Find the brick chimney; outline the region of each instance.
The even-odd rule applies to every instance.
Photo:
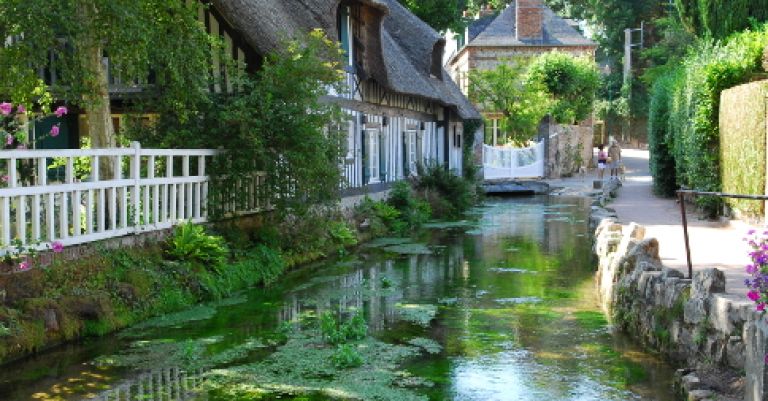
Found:
[[[543,7],[541,0],[516,0],[516,31],[517,39],[521,41],[539,41],[543,40]]]

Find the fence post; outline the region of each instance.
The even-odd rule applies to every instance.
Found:
[[[137,231],[140,221],[140,202],[139,195],[140,197],[141,161],[141,144],[137,141],[132,141],[131,146],[134,152],[131,168],[131,173],[134,184],[132,190],[132,196],[131,196],[133,215],[133,223],[134,231]]]

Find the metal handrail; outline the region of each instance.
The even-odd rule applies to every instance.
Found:
[[[685,207],[685,203],[684,194],[690,194],[704,196],[711,196],[723,198],[743,199],[768,201],[768,195],[751,195],[717,192],[682,189],[676,191],[680,206],[686,251],[688,271],[688,278],[692,280],[692,264],[687,221],[687,217]]]

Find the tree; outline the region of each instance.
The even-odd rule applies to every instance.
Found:
[[[116,147],[117,143],[111,120],[111,103],[108,77],[122,77],[124,82],[132,82],[141,86],[146,97],[153,99],[157,108],[177,113],[184,119],[194,112],[194,105],[206,96],[208,81],[208,60],[211,54],[211,42],[202,24],[197,21],[198,2],[174,0],[86,0],[55,2],[44,0],[0,0],[0,36],[13,38],[8,46],[0,47],[0,83],[14,83],[8,87],[0,87],[0,96],[6,96],[15,102],[31,106],[51,99],[50,91],[53,97],[81,107],[85,110],[91,144],[96,148]],[[38,75],[38,71],[47,69],[58,78],[49,89]],[[154,76],[154,82],[147,82],[150,76]]]
[[[543,87],[536,82],[528,82],[525,75],[526,67],[522,62],[512,62],[499,64],[495,69],[472,71],[469,76],[469,98],[486,113],[501,113],[500,124],[503,135],[510,141],[517,144],[521,144],[533,138],[537,133],[538,125],[547,112],[550,102]]]
[[[562,52],[549,52],[543,54],[535,59],[529,68],[527,82],[537,87],[542,87],[552,99],[549,112],[558,123],[571,124],[584,120],[589,117],[593,109],[595,97],[600,81],[598,72],[594,62],[589,58],[576,57]]]
[[[456,31],[460,31],[463,24],[463,12],[466,0],[398,0],[402,4],[418,17],[424,21],[434,29],[439,32],[443,32],[449,29]]]

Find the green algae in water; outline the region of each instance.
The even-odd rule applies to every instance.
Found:
[[[168,339],[147,341],[137,341],[132,343],[129,348],[118,354],[98,357],[94,362],[95,366],[106,367],[120,367],[138,370],[149,370],[161,367],[175,367],[187,369],[197,369],[224,365],[244,358],[254,350],[268,348],[260,339],[251,338],[240,344],[228,347],[225,351],[211,354],[208,349],[211,345],[221,343],[224,339],[220,336],[209,337],[191,340],[177,341]]]
[[[603,313],[595,311],[578,311],[573,313],[576,320],[582,327],[588,330],[593,331],[603,329],[605,329],[609,324]]]
[[[321,394],[326,398],[308,398],[320,399],[374,401],[427,401],[426,397],[409,388],[399,387],[395,384],[406,375],[399,370],[399,365],[404,361],[419,354],[418,347],[386,344],[370,337],[353,344],[363,360],[363,366],[341,370],[334,366],[331,358],[336,349],[324,343],[317,332],[291,334],[288,341],[263,361],[231,368],[214,370],[209,374],[206,386],[212,400],[264,400],[275,399],[274,394],[288,394],[315,397]]]
[[[207,305],[200,305],[181,312],[164,315],[151,319],[136,325],[122,332],[120,336],[128,337],[135,336],[139,336],[143,335],[145,331],[153,329],[179,326],[191,322],[211,319],[216,313],[216,309]]]
[[[399,303],[395,305],[400,319],[418,325],[425,327],[429,327],[432,320],[436,317],[438,309],[436,305],[426,304],[405,304]]]
[[[371,241],[363,245],[364,248],[370,248],[385,247],[395,245],[405,244],[410,243],[413,241],[411,238],[401,237],[381,237],[383,238],[378,238]]]
[[[429,255],[434,254],[432,250],[424,244],[414,243],[409,243],[407,244],[403,244],[388,246],[381,249],[385,250],[385,251],[399,254],[408,255]]]
[[[435,341],[428,338],[418,337],[412,339],[408,341],[408,344],[419,348],[423,350],[429,354],[439,354],[443,349],[441,345]]]
[[[477,224],[471,221],[463,220],[458,221],[446,222],[440,221],[436,221],[427,223],[422,225],[423,228],[430,229],[443,229],[462,228],[473,227]]]

